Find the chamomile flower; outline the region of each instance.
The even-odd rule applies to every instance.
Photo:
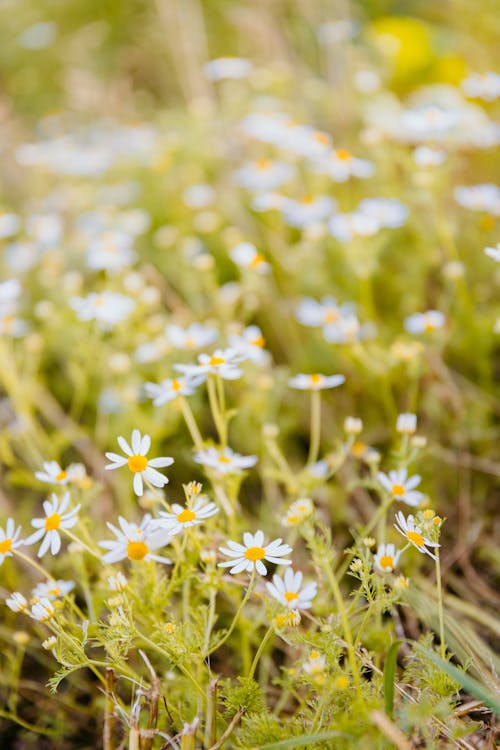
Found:
[[[318,652],[314,651],[310,653],[308,658],[303,665],[303,670],[308,674],[317,676],[322,674],[324,671],[326,666],[326,662],[325,657]]]
[[[68,483],[69,479],[67,471],[63,470],[57,461],[50,461],[48,462],[43,462],[43,471],[39,471],[35,472],[35,477],[40,481],[52,484],[56,484],[62,486]]]
[[[290,387],[301,390],[310,390],[314,391],[332,388],[342,385],[345,381],[345,376],[338,374],[329,376],[315,373],[313,374],[299,374],[289,379],[288,384]]]
[[[415,524],[414,516],[410,514],[406,519],[404,515],[400,510],[396,515],[396,522],[394,525],[398,532],[402,534],[417,550],[423,554],[426,554],[436,560],[436,556],[427,548],[437,548],[441,546],[437,542],[433,542],[423,536],[422,528]]]
[[[218,474],[240,474],[243,470],[253,467],[257,462],[258,458],[254,455],[244,456],[235,452],[229,447],[218,449],[214,447],[211,447],[195,452],[194,461],[216,471]]]
[[[378,546],[377,551],[374,557],[374,567],[381,572],[393,572],[396,567],[397,567],[401,551],[396,549],[395,544],[382,544]]]
[[[54,492],[49,500],[43,501],[44,518],[36,518],[31,521],[31,525],[37,530],[25,540],[25,544],[29,545],[37,542],[44,538],[37,555],[41,559],[50,549],[51,555],[56,555],[60,551],[61,541],[59,530],[72,528],[78,522],[78,513],[80,505],[67,512],[70,500],[70,495],[67,491],[60,499]]]
[[[471,98],[479,98],[485,101],[493,101],[500,97],[500,74],[490,71],[483,73],[472,73],[460,83],[465,95]]]
[[[247,162],[239,169],[234,174],[235,182],[242,187],[252,191],[273,191],[291,179],[294,175],[295,171],[293,167],[285,162],[265,159],[259,159],[253,162]]]
[[[183,350],[189,350],[200,349],[210,345],[216,340],[218,335],[216,330],[212,327],[208,325],[199,323],[193,323],[184,328],[178,325],[168,325],[165,330],[166,337],[171,346]]]
[[[170,466],[175,460],[170,457],[161,457],[150,459],[146,456],[151,444],[151,437],[146,434],[142,436],[138,429],[134,429],[132,433],[131,447],[122,435],[117,438],[118,443],[125,454],[125,456],[109,452],[105,455],[112,463],[106,466],[106,470],[112,470],[127,465],[134,476],[133,483],[134,492],[138,496],[143,495],[143,480],[160,489],[168,483],[168,479],[156,469]]]
[[[161,528],[167,530],[171,535],[175,535],[190,527],[201,523],[218,512],[217,506],[212,502],[207,502],[205,498],[199,497],[188,508],[175,503],[172,506],[172,513],[168,513],[163,511],[159,511],[159,518],[154,520],[151,524],[156,528]]]
[[[217,81],[227,79],[240,80],[248,77],[252,71],[252,64],[248,59],[237,57],[222,57],[211,60],[204,66],[203,70],[206,78],[212,81]]]
[[[270,355],[264,348],[265,342],[261,329],[257,325],[247,326],[241,335],[231,334],[229,337],[230,346],[235,350],[243,355],[246,360],[249,360],[257,364],[262,365],[269,361]]]
[[[231,568],[229,572],[234,575],[246,571],[251,573],[255,570],[262,576],[267,575],[267,569],[263,562],[265,561],[279,565],[290,565],[292,561],[282,558],[292,552],[292,548],[286,544],[281,544],[283,539],[279,538],[264,546],[264,533],[260,530],[253,535],[247,531],[243,535],[243,545],[230,540],[226,542],[228,547],[220,547],[219,551],[232,559],[224,562],[218,563],[218,567]]]
[[[236,365],[244,359],[243,355],[232,348],[226,349],[217,349],[211,354],[207,354],[203,353],[198,356],[198,364],[179,364],[173,365],[175,369],[188,375],[209,374],[218,374],[222,379],[229,380],[234,380],[239,378],[244,372]]]
[[[79,297],[73,297],[68,301],[81,321],[88,321],[95,320],[103,329],[108,330],[120,322],[124,320],[131,314],[135,307],[135,301],[131,298],[121,294],[104,291],[100,293],[91,292],[85,298]]]
[[[326,159],[314,164],[314,170],[319,173],[327,175],[335,182],[346,182],[350,177],[367,178],[373,175],[374,171],[374,167],[372,163],[366,160],[354,157],[352,153],[344,149],[334,149]]]
[[[55,608],[52,602],[47,598],[43,598],[34,604],[31,609],[31,616],[32,618],[41,622],[47,622],[52,619],[55,615]]]
[[[500,243],[499,243],[494,247],[487,247],[484,249],[484,253],[498,263],[499,261],[500,263]]]
[[[271,268],[270,264],[265,259],[257,250],[253,244],[247,242],[243,242],[234,247],[230,252],[230,256],[234,263],[240,267],[255,271],[260,274],[266,274],[270,272]]]
[[[397,432],[401,434],[414,434],[417,428],[417,416],[412,413],[402,413],[397,416],[396,428]]]
[[[313,196],[307,195],[297,201],[289,198],[284,200],[281,208],[283,220],[290,226],[303,229],[324,221],[332,214],[336,207],[336,203],[333,198],[326,196]]]
[[[419,145],[413,152],[413,157],[416,164],[420,167],[426,169],[442,165],[446,158],[446,153],[444,150],[424,145]]]
[[[375,220],[381,228],[396,228],[401,226],[405,223],[408,216],[408,208],[396,199],[373,198],[364,200],[359,204],[358,209],[362,214]]]
[[[50,580],[43,583],[39,583],[32,591],[32,597],[39,599],[42,598],[46,598],[50,600],[55,600],[66,596],[74,589],[75,585],[74,581],[57,580],[55,581]]]
[[[378,478],[383,487],[390,493],[395,500],[399,500],[411,506],[415,507],[419,506],[424,496],[422,493],[414,490],[421,482],[421,478],[418,474],[408,478],[406,467],[395,471],[390,471],[388,475],[382,472],[378,472]]]
[[[112,563],[127,559],[135,561],[150,560],[165,564],[171,564],[171,559],[154,554],[154,550],[167,546],[171,538],[170,532],[161,528],[153,528],[151,522],[151,516],[147,513],[139,524],[127,522],[121,515],[118,520],[120,529],[108,522],[107,526],[116,535],[116,540],[107,540],[99,542],[99,546],[109,550],[102,558],[104,563]]]
[[[404,319],[404,326],[407,331],[414,334],[430,333],[443,327],[445,323],[445,316],[440,311],[434,310],[429,310],[422,313],[415,313]]]
[[[454,194],[455,199],[459,205],[470,210],[483,212],[495,216],[500,216],[500,188],[491,183],[484,183],[471,186],[460,186],[455,189]]]
[[[273,582],[265,584],[271,596],[288,609],[310,609],[312,605],[312,599],[317,595],[317,585],[315,581],[302,586],[303,579],[303,575],[301,571],[294,572],[292,568],[288,568],[285,572],[283,578],[277,574],[273,575]]]
[[[92,240],[87,250],[87,265],[90,269],[117,272],[122,270],[133,264],[137,256],[132,248],[133,244],[133,238],[128,232],[114,230],[104,232]]]
[[[9,518],[6,522],[5,530],[0,526],[0,565],[3,563],[5,558],[12,556],[12,550],[24,545],[26,541],[19,539],[21,532],[21,526],[15,527],[15,522],[13,518]]]
[[[331,218],[328,225],[330,234],[340,242],[349,242],[357,237],[371,237],[378,233],[381,228],[381,224],[375,217],[358,210],[350,213],[337,214]]]
[[[189,396],[195,393],[196,389],[206,379],[204,374],[189,376],[182,376],[172,379],[168,378],[157,384],[148,382],[143,386],[148,397],[152,398],[154,406],[160,406],[181,396]]]
[[[128,581],[121,571],[118,571],[118,573],[114,575],[108,576],[107,581],[110,589],[115,592],[123,592],[126,588],[128,584]]]
[[[305,498],[300,498],[292,503],[287,510],[286,514],[282,519],[282,525],[289,527],[297,526],[308,518],[314,514],[314,504],[310,498],[304,497]]]
[[[28,602],[24,596],[19,592],[13,592],[10,596],[5,599],[6,606],[10,608],[12,611],[17,613],[26,611],[28,607]]]

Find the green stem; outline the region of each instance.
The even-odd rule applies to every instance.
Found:
[[[231,635],[235,627],[239,617],[252,592],[256,573],[255,574],[255,567],[252,572],[248,587],[246,592],[236,612],[232,622],[230,626],[223,639],[216,644],[213,649],[209,650],[209,655],[221,647],[228,639]]]
[[[319,390],[311,390],[311,415],[310,438],[310,443],[308,461],[308,465],[312,464],[317,460],[319,452],[321,433],[321,394]]]
[[[178,400],[182,414],[194,444],[199,451],[203,448],[203,440],[195,419],[191,407],[185,398],[181,396]]]
[[[436,577],[438,601],[439,632],[441,657],[446,660],[446,649],[444,627],[444,621],[443,598],[442,589],[441,570],[439,548],[436,551]]]
[[[260,658],[269,640],[274,632],[274,628],[272,624],[267,631],[259,646],[254,658],[248,674],[248,678],[253,679]]]
[[[206,698],[205,692],[203,689],[191,673],[187,667],[182,664],[173,662],[182,673],[189,679],[196,689],[198,693],[202,696],[205,701]],[[173,661],[171,655],[152,640],[141,632],[136,630],[137,636],[155,650],[171,662]]]
[[[220,443],[224,448],[227,444],[227,426],[223,418],[221,413],[217,395],[217,389],[216,382],[213,377],[209,376],[207,380],[207,388],[211,412],[218,434]]]

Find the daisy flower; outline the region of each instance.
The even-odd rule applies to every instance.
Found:
[[[20,612],[24,612],[28,607],[28,602],[24,596],[19,592],[13,592],[10,596],[6,598],[5,602],[7,606],[13,611],[17,613]]]
[[[337,387],[341,385],[345,382],[345,377],[339,374],[327,376],[320,374],[299,374],[289,379],[288,384],[290,387],[301,390],[311,390],[315,391]]]
[[[203,71],[207,80],[216,81],[227,79],[237,80],[247,78],[251,72],[253,67],[251,63],[248,59],[237,57],[222,57],[211,60],[204,66]]]
[[[79,297],[74,297],[69,300],[70,305],[76,313],[80,321],[89,321],[94,320],[106,330],[111,328],[128,317],[132,312],[136,305],[135,301],[131,298],[121,294],[104,291],[101,293],[90,292],[85,298]]]
[[[500,263],[500,243],[499,243],[494,247],[487,247],[484,249],[484,253],[495,261]]]
[[[146,433],[143,437],[138,429],[134,429],[132,433],[131,448],[122,435],[117,438],[118,443],[126,455],[125,457],[111,452],[104,454],[112,463],[106,466],[106,470],[112,470],[127,465],[130,471],[134,474],[133,485],[134,491],[137,496],[142,496],[143,490],[143,480],[160,489],[168,483],[169,479],[156,470],[171,465],[175,460],[170,457],[160,457],[148,460],[147,455],[151,444],[151,438]]]
[[[216,330],[211,326],[199,323],[191,323],[188,327],[184,328],[178,325],[168,325],[165,330],[166,337],[171,346],[184,350],[188,350],[199,349],[210,345],[216,340],[218,335]]]
[[[358,209],[363,215],[373,218],[378,223],[380,227],[389,228],[396,228],[401,226],[405,223],[408,216],[408,208],[398,200],[394,199],[376,198],[365,199],[359,204]]]
[[[374,557],[374,567],[381,572],[393,572],[396,567],[397,567],[401,551],[397,550],[394,544],[380,544]]]
[[[329,157],[314,165],[315,170],[319,173],[327,175],[335,182],[343,182],[347,181],[349,177],[367,178],[373,175],[374,171],[374,167],[372,163],[366,160],[354,157],[352,153],[344,149],[334,149]]]
[[[303,576],[302,571],[294,572],[292,568],[288,568],[285,573],[283,578],[277,574],[273,575],[273,583],[266,583],[266,586],[271,596],[288,609],[310,609],[312,605],[312,599],[317,595],[317,585],[315,581],[302,586]]]
[[[21,533],[21,526],[15,527],[15,522],[13,518],[9,518],[6,522],[5,530],[0,527],[0,565],[3,563],[5,558],[12,556],[12,550],[25,544],[24,540],[20,540],[19,537]]]
[[[490,71],[483,73],[472,73],[461,82],[461,87],[467,97],[474,98],[479,98],[485,101],[493,101],[500,96],[500,74]]]
[[[299,525],[301,523],[306,519],[314,514],[314,505],[310,498],[304,497],[305,498],[300,498],[291,504],[282,520],[282,525],[290,527]]]
[[[396,429],[398,433],[403,434],[414,434],[416,430],[417,426],[417,416],[412,413],[400,413],[397,418]]]
[[[210,447],[195,453],[194,460],[208,468],[216,470],[219,474],[240,474],[243,470],[254,466],[258,459],[256,455],[244,456],[235,452],[228,447],[222,449],[218,449],[214,447]]]
[[[255,271],[260,274],[266,274],[270,272],[271,268],[270,264],[265,259],[257,250],[253,244],[247,242],[243,242],[235,246],[229,253],[233,262],[240,267]]]
[[[59,551],[61,546],[61,538],[59,532],[60,529],[70,529],[77,523],[78,519],[77,515],[80,508],[80,504],[68,512],[66,512],[70,501],[70,495],[67,491],[60,500],[54,492],[50,499],[43,502],[43,507],[45,514],[45,518],[36,518],[31,521],[31,525],[37,530],[25,540],[25,544],[29,545],[35,543],[44,538],[37,555],[40,558],[44,556],[49,549],[52,555],[56,555]]]
[[[383,487],[391,494],[394,499],[402,501],[411,506],[419,506],[424,495],[418,491],[414,491],[414,488],[420,484],[421,478],[418,474],[408,478],[406,467],[395,471],[390,471],[388,475],[382,472],[378,472],[378,478]]]
[[[198,355],[198,364],[179,364],[173,365],[175,369],[187,375],[212,374],[218,374],[222,379],[229,380],[234,380],[239,378],[244,372],[235,365],[243,360],[243,355],[232,348],[226,349],[216,349],[211,355],[204,353]]]
[[[215,503],[206,501],[203,497],[198,497],[190,507],[184,507],[176,503],[172,505],[172,513],[161,511],[159,513],[160,518],[152,522],[155,528],[161,528],[169,531],[170,535],[175,535],[192,526],[200,524],[206,519],[216,514],[218,510]]]
[[[334,211],[336,207],[336,203],[333,198],[326,196],[321,196],[315,197],[307,195],[298,200],[285,199],[281,208],[283,220],[290,226],[303,229],[323,221],[329,217]]]
[[[105,232],[92,240],[87,250],[87,254],[86,261],[89,268],[95,270],[104,270],[117,272],[133,264],[137,257],[132,247],[133,243],[133,239],[128,233],[121,231],[114,230]]]
[[[423,313],[415,313],[404,319],[404,326],[407,331],[414,334],[429,333],[439,329],[443,327],[445,323],[445,316],[440,311],[434,310],[429,310]]]
[[[99,542],[99,546],[109,550],[102,558],[104,563],[112,563],[127,559],[136,561],[147,560],[153,560],[160,563],[171,564],[171,559],[151,553],[155,550],[168,545],[172,535],[164,529],[153,529],[150,515],[146,514],[139,525],[127,522],[122,516],[118,518],[120,529],[108,522],[107,526],[116,535],[116,540],[107,540]]]
[[[438,543],[430,541],[429,539],[423,536],[422,529],[415,524],[414,516],[410,514],[406,519],[404,515],[400,510],[396,515],[396,519],[397,523],[394,525],[398,532],[402,534],[418,551],[424,554],[427,554],[434,559],[437,557],[426,547],[437,548],[441,546]]]
[[[324,656],[317,652],[315,651],[310,653],[308,660],[303,664],[303,669],[307,674],[316,675],[322,674],[325,669],[326,665],[326,661]]]
[[[63,485],[67,484],[69,480],[68,473],[55,461],[50,461],[48,462],[43,462],[43,471],[39,471],[35,472],[35,477],[40,481],[53,484]]]
[[[195,393],[196,387],[205,381],[205,375],[201,374],[199,375],[185,376],[172,379],[167,378],[159,384],[155,384],[150,382],[145,383],[145,391],[148,397],[152,398],[154,406],[160,406],[181,396],[189,396]]]
[[[50,580],[43,583],[39,583],[32,591],[32,596],[38,599],[45,598],[51,600],[53,600],[67,596],[69,593],[75,586],[75,582],[71,581],[60,580],[54,581]]]
[[[424,145],[419,145],[413,152],[413,158],[418,167],[429,168],[436,166],[440,166],[446,159],[446,153],[444,150]]]
[[[267,575],[267,570],[262,560],[280,565],[291,565],[291,560],[281,559],[292,552],[292,548],[286,544],[282,544],[282,539],[278,538],[264,547],[264,533],[260,530],[253,535],[247,531],[243,535],[243,545],[229,540],[226,547],[220,547],[219,551],[233,559],[218,564],[218,567],[230,567],[230,573],[234,575],[246,571],[251,573],[255,570],[261,575]]]
[[[494,184],[490,183],[484,183],[470,186],[458,186],[454,191],[454,196],[457,203],[463,207],[475,211],[479,211],[487,213],[493,216],[500,216],[500,188]]]
[[[332,236],[340,242],[348,242],[357,237],[371,237],[378,233],[382,226],[375,216],[374,216],[358,210],[350,213],[344,213],[338,214],[332,217],[329,222],[329,231]]]
[[[281,161],[273,161],[266,159],[259,159],[253,162],[247,162],[239,169],[234,174],[235,182],[240,186],[248,190],[255,191],[272,191],[278,188],[293,177],[295,172],[294,168],[290,165]]]
[[[342,313],[342,309],[337,304],[335,299],[326,295],[319,302],[313,298],[307,297],[302,299],[297,307],[296,314],[297,320],[303,325],[310,327],[318,327],[338,321]]]
[[[265,364],[269,359],[270,355],[264,348],[265,344],[265,340],[259,327],[254,324],[245,328],[241,335],[230,334],[229,338],[229,342],[232,348],[241,353],[245,359],[249,360],[257,364]]]
[[[55,615],[55,609],[53,603],[47,598],[43,598],[34,604],[31,609],[31,616],[32,618],[41,622],[47,622],[52,619]]]

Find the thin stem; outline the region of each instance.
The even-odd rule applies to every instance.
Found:
[[[12,549],[13,553],[20,558],[30,565],[45,577],[50,580],[55,582],[56,579],[34,560],[25,554],[20,552],[16,549]]]
[[[222,640],[217,643],[208,653],[211,654],[222,646],[228,639],[231,635],[235,627],[238,620],[239,616],[250,596],[252,592],[253,587],[255,580],[255,567],[252,572],[248,587],[246,592],[236,612],[232,622],[228,630]]]
[[[76,543],[80,545],[93,556],[101,561],[101,555],[94,550],[88,545],[71,532],[70,530],[65,528],[60,529],[71,539]]]
[[[198,692],[203,698],[205,701],[206,697],[205,692],[198,682],[193,676],[187,667],[182,664],[174,662],[175,666],[190,680]],[[141,632],[136,629],[137,636],[151,647],[170,661],[172,662],[172,658],[170,654]]]
[[[217,389],[216,382],[213,377],[209,376],[207,380],[207,388],[210,407],[221,445],[225,447],[227,444],[227,426],[223,418],[221,413],[217,395]]]
[[[444,629],[444,621],[443,598],[442,589],[441,570],[439,549],[436,549],[436,577],[438,601],[439,632],[440,642],[441,657],[446,660],[446,647]]]
[[[187,400],[181,396],[178,400],[182,414],[196,449],[201,450],[203,446],[203,440],[191,408]]]
[[[257,651],[254,658],[248,674],[248,678],[252,679],[254,675],[260,658],[269,640],[274,633],[274,629],[273,625],[271,625],[261,642]]]
[[[311,415],[310,438],[310,443],[308,461],[308,465],[315,463],[318,457],[320,444],[321,432],[321,394],[319,390],[311,390]]]

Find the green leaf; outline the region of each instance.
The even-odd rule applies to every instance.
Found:
[[[286,748],[292,748],[302,746],[309,746],[314,743],[321,742],[340,737],[347,738],[351,736],[341,732],[329,732],[312,735],[288,738],[288,739],[259,746],[251,750],[283,750]]]
[[[487,689],[479,682],[433,652],[415,643],[415,647],[425,654],[425,656],[449,675],[453,679],[458,683],[469,693],[498,715],[500,715],[500,701],[498,697]]]
[[[393,719],[394,693],[394,685],[398,651],[402,641],[397,639],[389,648],[386,656],[383,679],[385,711],[389,718]]]

